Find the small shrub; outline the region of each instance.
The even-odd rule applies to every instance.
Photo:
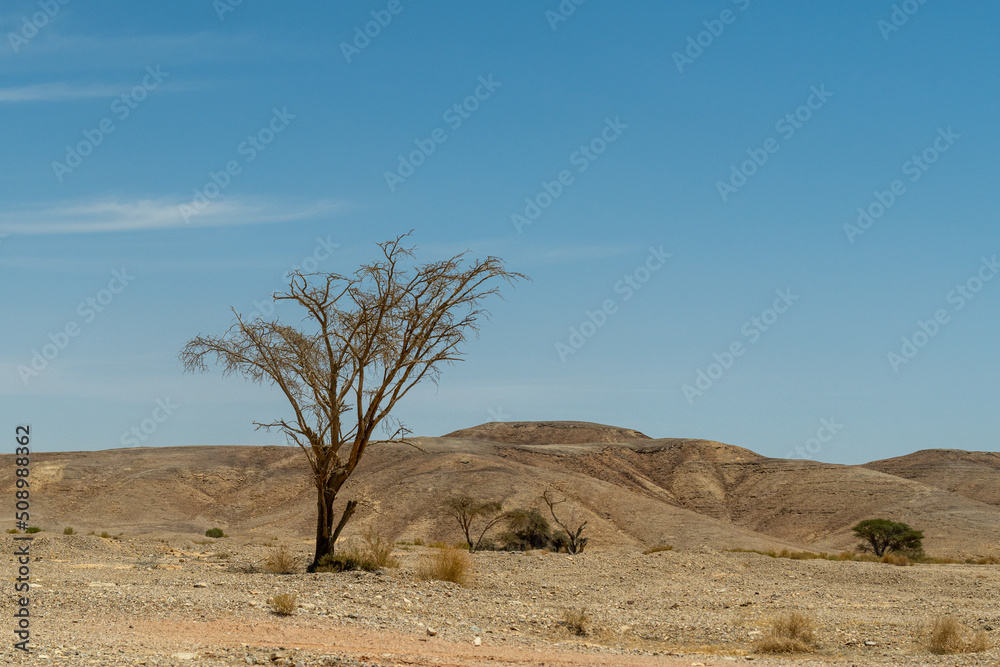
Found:
[[[415,538],[412,543],[415,546],[423,546],[425,545],[425,541],[421,538]]]
[[[32,526],[33,527],[29,527],[24,531],[28,534],[32,534],[37,533],[42,531],[42,529],[41,528]]]
[[[336,550],[333,555],[327,554],[319,559],[317,572],[339,572],[360,570],[373,572],[383,568],[395,568],[400,566],[398,560],[392,557],[393,543],[374,530],[368,529],[362,536],[362,544],[359,546],[353,542]]]
[[[213,538],[219,538],[228,537],[223,531],[222,529],[218,528],[211,528],[205,532],[205,536]]]
[[[981,631],[975,632],[951,617],[937,617],[930,629],[928,647],[932,653],[939,654],[975,653],[989,650],[989,643],[985,632]]]
[[[12,528],[5,531],[9,534],[18,534],[20,531],[16,528]]]
[[[505,516],[506,529],[499,537],[501,543],[505,549],[513,551],[524,551],[532,549],[544,549],[552,546],[552,534],[550,525],[536,508],[528,509],[521,508],[507,512]]]
[[[809,652],[817,648],[818,643],[815,637],[815,625],[808,616],[795,612],[771,619],[769,630],[753,645],[756,651],[762,653],[802,653]]]
[[[75,534],[74,528],[70,527],[65,527],[63,533],[65,535],[71,535]]]
[[[673,546],[669,544],[662,544],[645,550],[642,552],[644,555],[648,555],[660,552],[673,550]]]
[[[263,569],[266,572],[274,574],[289,574],[294,572],[297,567],[297,560],[293,553],[283,544],[272,551],[264,563]]]
[[[893,553],[885,553],[879,560],[880,562],[897,566],[908,566],[913,564],[911,560],[906,556]]]
[[[106,531],[104,531],[99,535],[102,538],[107,539],[111,539],[114,537]]]
[[[589,634],[590,618],[586,612],[586,608],[578,610],[570,609],[564,609],[562,624],[573,634],[579,636],[586,636]]]
[[[272,597],[267,600],[272,612],[278,615],[288,616],[294,613],[296,609],[296,594],[289,594],[279,594]]]
[[[468,586],[471,577],[472,560],[468,552],[456,549],[444,549],[423,559],[417,571],[417,577],[422,580],[448,581],[463,586]]]

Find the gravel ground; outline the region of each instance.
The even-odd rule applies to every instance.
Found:
[[[900,567],[875,563],[777,560],[756,554],[669,550],[648,555],[633,551],[597,551],[574,556],[541,552],[474,554],[475,575],[470,587],[416,580],[415,569],[432,548],[398,546],[401,567],[370,573],[276,575],[242,570],[266,558],[276,541],[226,538],[199,544],[181,536],[162,541],[140,538],[104,539],[94,536],[40,535],[31,543],[31,655],[25,656],[8,641],[0,648],[0,663],[86,666],[157,665],[458,665],[720,665],[749,662],[768,665],[1000,665],[1000,650],[957,656],[935,656],[925,648],[920,629],[939,615],[951,615],[972,628],[985,630],[993,645],[1000,636],[1000,567],[985,565],[924,565]],[[787,661],[754,653],[752,643],[766,630],[769,617],[792,611],[802,612],[815,620],[820,647],[815,654]],[[266,600],[276,593],[296,593],[298,607],[292,616],[273,615]],[[585,610],[591,630],[584,637],[573,634],[563,621],[565,612]],[[12,638],[17,596],[9,586],[2,613]],[[6,558],[8,581],[17,578],[14,557]],[[290,545],[307,563],[308,543]],[[4,534],[6,554],[14,553],[13,536]]]

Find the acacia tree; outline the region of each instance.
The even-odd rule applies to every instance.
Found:
[[[585,521],[574,530],[560,520],[556,514],[554,509],[556,505],[566,502],[566,498],[556,501],[550,490],[546,490],[542,496],[543,499],[548,506],[555,522],[561,528],[565,535],[566,550],[570,554],[582,553],[588,541],[587,537],[580,537],[588,522]]]
[[[442,505],[446,513],[458,522],[468,544],[470,553],[478,550],[487,532],[505,518],[501,503],[497,501],[478,501],[470,496],[450,496],[443,501]],[[475,538],[476,531],[473,527],[474,522],[480,517],[484,518],[482,528],[477,538]]]
[[[894,522],[884,519],[868,519],[860,522],[851,528],[855,535],[863,541],[859,545],[859,549],[871,551],[878,557],[882,556],[888,551],[907,551],[918,552],[922,551],[922,540],[924,536],[922,531],[912,529],[908,524]]]
[[[317,494],[316,552],[308,570],[314,572],[321,558],[334,552],[335,540],[358,504],[349,501],[335,532],[333,506],[339,491],[356,469],[378,426],[385,428],[389,439],[405,438],[409,431],[389,414],[401,398],[423,380],[437,381],[443,364],[462,360],[461,346],[470,332],[477,333],[479,319],[490,315],[479,306],[485,298],[499,293],[502,283],[512,284],[525,276],[505,270],[504,261],[493,256],[464,265],[464,253],[445,260],[412,267],[413,247],[402,245],[409,234],[378,244],[382,256],[351,274],[292,272],[287,291],[274,294],[276,301],[289,301],[305,310],[301,325],[293,326],[260,317],[248,321],[234,310],[234,324],[222,336],[198,336],[187,343],[179,356],[187,371],[205,371],[210,359],[220,365],[224,376],[237,374],[255,382],[277,385],[290,404],[293,418],[254,423],[258,428],[282,430],[288,441],[300,447],[308,460]]]

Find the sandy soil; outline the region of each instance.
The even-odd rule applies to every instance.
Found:
[[[1000,650],[961,656],[935,656],[926,649],[920,628],[938,615],[948,614],[995,639],[1000,631],[1000,567],[965,565],[893,566],[873,563],[789,560],[703,549],[643,554],[636,550],[596,551],[575,556],[539,552],[474,554],[475,574],[471,587],[417,580],[415,569],[433,548],[400,546],[397,552],[402,567],[371,573],[276,575],[242,570],[270,554],[274,540],[198,539],[176,536],[165,541],[38,534],[32,548],[32,655],[19,656],[8,642],[0,648],[0,664],[93,665],[360,665],[729,665],[735,663],[853,665],[1000,665]],[[801,611],[816,621],[820,646],[815,654],[787,661],[754,653],[753,645],[773,615]],[[298,608],[292,616],[277,616],[268,609],[268,598],[277,593],[296,593]],[[565,626],[564,613],[585,609],[589,619],[589,634],[578,637]],[[11,624],[15,601],[9,591],[0,614]],[[291,544],[306,563],[308,543]],[[13,553],[13,536],[4,535],[4,553]]]

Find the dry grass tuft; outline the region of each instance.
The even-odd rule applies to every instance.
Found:
[[[570,609],[564,609],[562,624],[573,634],[579,636],[587,636],[590,632],[590,618],[586,612],[586,608],[578,610]]]
[[[468,552],[456,549],[443,549],[434,554],[423,558],[417,571],[417,577],[422,580],[432,580],[453,582],[463,587],[469,585],[473,567],[472,559]]]
[[[263,571],[274,574],[289,574],[294,572],[297,568],[297,560],[293,553],[283,544],[272,551],[263,564]]]
[[[928,644],[928,648],[932,653],[939,654],[977,653],[985,651],[990,648],[987,636],[984,631],[973,631],[952,617],[937,617],[930,629]]]
[[[382,568],[394,568],[399,567],[399,561],[391,555],[395,545],[379,533],[369,528],[362,534],[361,545],[352,542],[336,550],[333,555],[324,555],[319,561],[318,572],[339,572],[360,570],[374,572]]]
[[[287,616],[293,614],[296,609],[296,594],[278,594],[268,599],[267,601],[273,613],[280,615]]]
[[[753,644],[756,651],[762,653],[804,653],[814,651],[818,646],[818,642],[815,636],[815,625],[812,619],[800,613],[793,612],[782,616],[773,618],[770,622],[770,630]]]
[[[891,553],[886,553],[880,558],[880,562],[897,566],[909,566],[913,564],[911,560],[907,556]]]

